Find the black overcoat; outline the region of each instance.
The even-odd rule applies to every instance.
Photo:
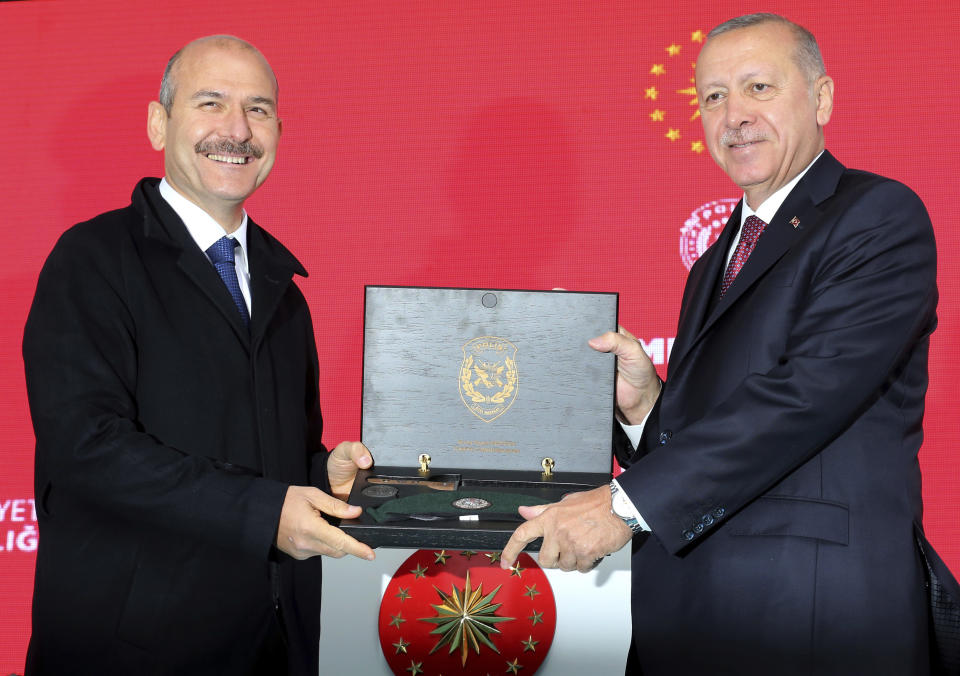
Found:
[[[316,673],[320,610],[320,558],[298,563],[273,548],[285,491],[290,484],[327,486],[318,397],[318,362],[309,308],[291,276],[307,273],[288,250],[251,220],[247,231],[253,317],[247,331],[224,284],[171,207],[160,197],[156,179],[143,179],[134,190],[131,205],[77,225],[63,234],[43,267],[26,326],[23,349],[30,407],[37,440],[35,485],[39,536],[28,673],[179,674],[245,673],[279,601],[291,640],[293,672]]]

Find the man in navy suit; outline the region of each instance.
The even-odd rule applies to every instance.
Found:
[[[609,486],[569,496],[558,504],[520,508],[525,519],[503,552],[503,567],[510,566],[525,542],[543,536],[540,564],[584,571],[633,540],[632,576],[633,641],[628,674],[925,674],[931,669],[925,559],[937,557],[923,538],[921,484],[917,455],[921,442],[929,337],[936,325],[936,254],[932,226],[921,200],[904,185],[876,175],[844,168],[825,148],[824,129],[832,113],[834,83],[826,73],[813,35],[776,14],[757,14],[730,20],[711,31],[696,65],[696,87],[707,144],[715,161],[745,193],[718,240],[691,269],[683,297],[668,379],[661,384],[647,356],[626,331],[592,339],[594,349],[618,354],[617,415],[625,432],[616,454],[626,470]]]
[[[292,278],[307,272],[287,249],[249,218],[242,205],[270,174],[281,134],[276,77],[263,55],[249,43],[226,35],[194,41],[173,55],[163,77],[159,100],[148,104],[147,131],[154,149],[164,152],[165,178],[140,180],[127,207],[103,214],[65,232],[44,265],[26,327],[23,347],[30,407],[37,439],[35,483],[40,536],[33,603],[33,631],[26,663],[27,674],[318,674],[321,555],[374,558],[372,550],[327,522],[330,517],[355,517],[361,509],[344,504],[358,467],[373,463],[362,443],[344,442],[328,454],[322,445],[314,326],[304,298]]]

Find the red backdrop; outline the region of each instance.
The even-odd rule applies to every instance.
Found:
[[[902,180],[922,196],[933,218],[939,242],[940,325],[932,340],[926,438],[922,453],[927,532],[953,570],[960,571],[957,402],[960,377],[960,271],[954,214],[960,161],[942,129],[955,133],[958,120],[953,92],[960,9],[943,1],[817,3],[676,0],[670,3],[544,1],[468,3],[382,0],[253,2],[91,0],[78,4],[39,0],[0,3],[0,89],[7,98],[0,109],[5,150],[0,161],[3,246],[0,359],[0,431],[5,449],[0,474],[0,673],[21,669],[27,639],[35,541],[32,508],[32,442],[20,353],[22,330],[39,269],[58,235],[71,224],[126,203],[138,178],[162,173],[161,157],[150,149],[145,133],[146,103],[155,97],[163,67],[171,52],[194,37],[217,32],[240,35],[260,47],[279,74],[284,132],[275,173],[247,206],[252,215],[296,252],[312,274],[301,285],[314,311],[322,368],[320,384],[328,444],[359,437],[363,284],[370,283],[620,291],[621,320],[662,360],[672,338],[691,242],[681,236],[710,224],[702,206],[740,195],[702,149],[690,81],[701,32],[734,15],[759,10],[781,11],[815,32],[836,85],[835,115],[827,129],[827,146],[847,166],[868,169]]]

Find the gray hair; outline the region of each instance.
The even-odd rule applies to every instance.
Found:
[[[168,61],[161,80],[158,100],[165,110],[168,116],[171,114],[177,84],[174,71],[184,51],[193,45],[203,42],[213,42],[220,46],[232,46],[254,52],[266,60],[255,46],[246,41],[231,35],[211,35],[194,40],[175,52]],[[274,79],[277,90],[279,89],[275,74]]]
[[[796,64],[805,74],[811,84],[827,73],[818,44],[814,36],[810,31],[778,14],[762,12],[750,14],[737,17],[719,24],[708,33],[707,40],[724,33],[739,29],[770,23],[778,23],[789,28],[795,37],[796,45],[793,57]]]

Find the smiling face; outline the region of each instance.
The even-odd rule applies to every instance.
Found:
[[[229,232],[239,227],[243,202],[263,183],[272,168],[281,131],[281,124],[277,114],[277,85],[272,71],[260,53],[239,40],[205,39],[186,46],[174,68],[174,95],[169,114],[159,102],[151,102],[148,111],[148,134],[154,149],[163,150],[166,179],[175,190],[205,210]]]
[[[812,81],[795,60],[796,38],[788,25],[770,22],[729,31],[709,39],[701,51],[696,68],[696,87],[707,146],[715,161],[745,193],[750,207],[757,208],[768,197],[802,171],[824,147],[823,127],[829,120],[832,109],[833,81],[824,75]]]

